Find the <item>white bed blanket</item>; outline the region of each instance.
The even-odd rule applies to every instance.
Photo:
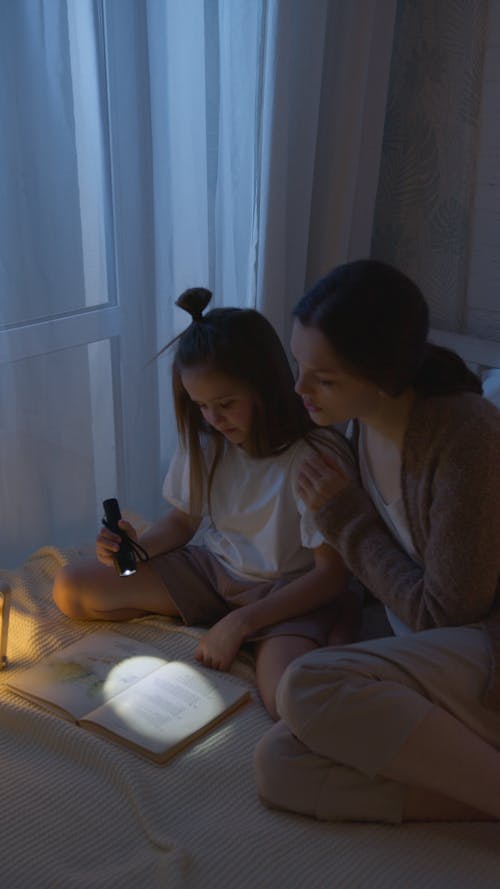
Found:
[[[258,800],[253,777],[252,756],[255,743],[271,723],[256,694],[252,660],[243,654],[231,669],[234,678],[252,688],[252,701],[195,744],[163,766],[154,765],[15,696],[4,685],[10,675],[85,634],[110,628],[156,644],[168,657],[192,658],[199,633],[157,616],[123,624],[72,622],[58,613],[49,595],[56,568],[80,553],[45,547],[33,555],[18,572],[0,571],[0,581],[10,582],[13,592],[9,648],[10,667],[0,676],[0,834],[2,845],[0,883],[2,889],[176,889],[180,887],[202,889],[326,889],[443,889],[500,889],[500,824],[441,824],[388,826],[329,824],[266,809]]]

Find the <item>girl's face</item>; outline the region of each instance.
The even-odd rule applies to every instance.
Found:
[[[181,376],[182,383],[191,400],[199,407],[204,419],[230,442],[245,448],[250,436],[255,404],[255,397],[251,388],[239,380],[203,366],[182,369]]]
[[[379,387],[344,370],[328,341],[321,331],[313,327],[308,327],[295,320],[291,340],[291,350],[299,368],[295,389],[302,398],[305,406],[312,420],[319,426],[345,422],[351,418],[370,419],[380,401]]]

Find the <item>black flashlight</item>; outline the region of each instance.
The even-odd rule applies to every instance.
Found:
[[[103,501],[103,507],[105,515],[102,523],[111,531],[118,534],[121,538],[121,542],[119,550],[113,556],[113,561],[117,571],[120,576],[128,576],[136,572],[136,561],[134,551],[124,531],[118,525],[119,520],[122,518],[118,502],[116,498],[111,498]]]

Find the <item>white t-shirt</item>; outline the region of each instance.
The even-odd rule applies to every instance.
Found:
[[[409,556],[416,562],[420,561],[414,546],[404,507],[401,491],[393,501],[386,502],[380,492],[373,476],[365,451],[364,430],[362,426],[359,438],[359,462],[360,474],[363,486],[370,496],[377,510],[397,541]],[[393,632],[397,635],[411,634],[413,631],[386,606],[385,611]],[[398,478],[400,478],[401,465],[397,466]]]
[[[205,519],[196,542],[205,547],[220,561],[228,572],[238,578],[248,578],[256,581],[306,573],[314,563],[312,550],[324,542],[314,523],[312,515],[298,497],[296,486],[299,467],[312,447],[302,438],[280,454],[265,458],[250,457],[242,448],[227,442],[214,474],[211,491],[211,515],[205,501],[202,511]],[[174,455],[163,485],[163,496],[170,504],[189,514],[189,461],[187,453],[179,447]],[[354,461],[349,447],[339,434],[329,430],[314,430],[310,435],[316,446],[336,460],[344,471],[354,475]],[[207,477],[214,453],[213,440],[208,437],[205,455]]]

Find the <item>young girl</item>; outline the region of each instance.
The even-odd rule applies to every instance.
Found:
[[[455,354],[427,343],[428,311],[421,292],[405,275],[382,263],[365,260],[341,266],[316,284],[296,306],[292,348],[300,370],[296,388],[318,426],[354,418],[352,432],[362,484],[350,479],[315,454],[306,459],[299,476],[299,492],[314,514],[319,528],[350,569],[384,605],[396,636],[306,655],[291,666],[277,690],[278,710],[283,720],[261,741],[256,757],[259,790],[266,802],[324,819],[374,821],[500,819],[500,583],[500,412],[481,396],[480,382]]]
[[[354,464],[350,449],[341,435],[331,431],[311,432],[312,425],[293,387],[293,379],[286,355],[272,326],[257,311],[228,308],[202,312],[211,296],[205,289],[192,289],[176,302],[192,316],[192,323],[179,339],[173,363],[173,393],[180,443],[164,482],[163,494],[173,509],[140,538],[150,560],[138,563],[136,573],[124,579],[109,570],[121,539],[105,527],[97,536],[97,561],[74,563],[63,568],[55,578],[54,599],[66,616],[85,619],[124,620],[151,613],[180,617],[185,623],[211,626],[198,645],[196,656],[206,666],[227,671],[243,642],[256,641],[257,682],[266,708],[275,717],[275,687],[285,667],[297,655],[330,641],[351,641],[355,605],[354,596],[345,597],[348,616],[340,617],[340,599],[345,594],[348,575],[338,554],[324,543],[297,492],[297,469],[307,455],[323,451],[349,474]],[[135,528],[121,520],[120,528],[136,541]]]

